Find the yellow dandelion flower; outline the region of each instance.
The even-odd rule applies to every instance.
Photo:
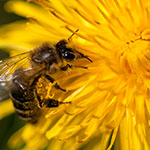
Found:
[[[150,150],[150,69],[150,27],[149,23],[150,17],[150,1],[146,0],[71,0],[34,0],[26,2],[13,0],[6,4],[6,9],[28,18],[28,20],[18,22],[5,26],[0,29],[0,47],[10,47],[14,49],[15,54],[20,52],[29,50],[45,42],[57,43],[60,39],[67,39],[75,30],[80,29],[72,38],[69,44],[73,47],[91,58],[94,63],[76,62],[74,64],[86,65],[89,69],[79,69],[69,70],[68,72],[62,73],[62,77],[58,81],[62,87],[66,88],[67,92],[63,93],[54,91],[54,97],[60,100],[71,101],[70,105],[66,104],[54,109],[44,109],[42,116],[37,124],[27,124],[10,138],[8,143],[10,147],[18,147],[25,142],[24,149],[42,149],[48,147],[48,149],[63,150],[71,149],[72,150],[80,149],[93,150],[110,150],[111,148],[125,150]],[[4,105],[0,105],[2,112],[7,115],[10,111],[4,112]],[[41,86],[44,86],[44,82],[41,80]]]

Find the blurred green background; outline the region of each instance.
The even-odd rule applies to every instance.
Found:
[[[20,119],[19,120],[16,114],[13,114],[1,120],[0,121],[0,150],[9,150],[8,145],[7,147],[7,142],[9,138],[13,133],[24,125],[24,121],[23,123]],[[4,4],[9,0],[0,0],[0,27],[1,27],[6,24],[19,20],[23,19],[25,19],[12,13],[7,13],[4,9]],[[9,55],[10,54],[6,53],[4,49],[0,49],[0,59],[2,59],[8,57]]]

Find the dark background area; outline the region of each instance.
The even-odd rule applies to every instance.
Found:
[[[13,13],[7,13],[4,9],[4,4],[9,0],[0,0],[0,28],[1,26],[2,25],[7,24],[12,22],[15,21],[22,19],[22,17],[18,16]]]
[[[0,121],[0,150],[9,150],[9,148],[7,146],[7,142],[10,136],[14,133],[20,128],[24,125],[24,121],[23,123],[20,119],[19,120],[16,114],[13,114],[1,120]],[[12,13],[7,13],[4,9],[4,4],[9,0],[0,0],[0,27],[1,27],[6,24],[19,20],[23,19],[25,19]],[[0,49],[0,60],[4,58],[10,57],[9,56],[8,52],[7,54],[3,49]]]

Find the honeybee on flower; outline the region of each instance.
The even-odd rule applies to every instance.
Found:
[[[148,0],[128,0],[124,1],[118,0],[85,0],[87,1],[75,0],[71,1],[67,0],[33,0],[32,2],[12,1],[6,4],[7,11],[13,11],[29,19],[28,23],[18,22],[0,29],[1,36],[0,41],[1,46],[7,45],[8,46],[12,45],[16,48],[30,49],[49,39],[53,42],[69,37],[70,33],[78,29],[80,30],[73,39],[70,46],[79,51],[90,58],[93,62],[86,65],[87,69],[83,69],[79,68],[72,71],[66,75],[65,72],[58,81],[63,88],[68,89],[68,92],[56,92],[54,98],[57,99],[61,97],[60,101],[64,99],[69,102],[70,100],[72,105],[62,105],[57,109],[43,110],[43,117],[39,117],[39,122],[35,125],[27,125],[19,131],[9,140],[9,146],[14,147],[23,140],[26,144],[25,149],[33,147],[37,149],[48,147],[48,149],[73,149],[71,150],[81,149],[104,150],[114,148],[114,149],[129,150],[133,149],[140,150],[149,150],[149,138],[150,134],[149,129],[149,120],[150,108],[149,97],[150,79],[149,68],[150,64],[149,41],[150,25],[149,27],[150,11],[150,4]],[[79,66],[85,66],[86,62],[81,62]],[[79,65],[77,60],[73,65]],[[19,35],[24,35],[22,39]],[[16,138],[21,136],[21,139]]]

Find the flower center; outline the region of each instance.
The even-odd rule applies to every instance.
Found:
[[[150,37],[150,29],[147,29],[139,33],[129,32],[125,35],[125,51],[130,52],[131,52],[136,55],[140,54],[141,53],[146,49],[149,47]]]
[[[117,54],[118,56],[117,58],[119,62],[121,71],[123,71],[123,73],[131,74],[135,74],[139,77],[143,77],[150,78],[150,29],[146,29],[141,32],[137,33],[129,32],[125,35],[124,41],[119,47],[119,53]]]

